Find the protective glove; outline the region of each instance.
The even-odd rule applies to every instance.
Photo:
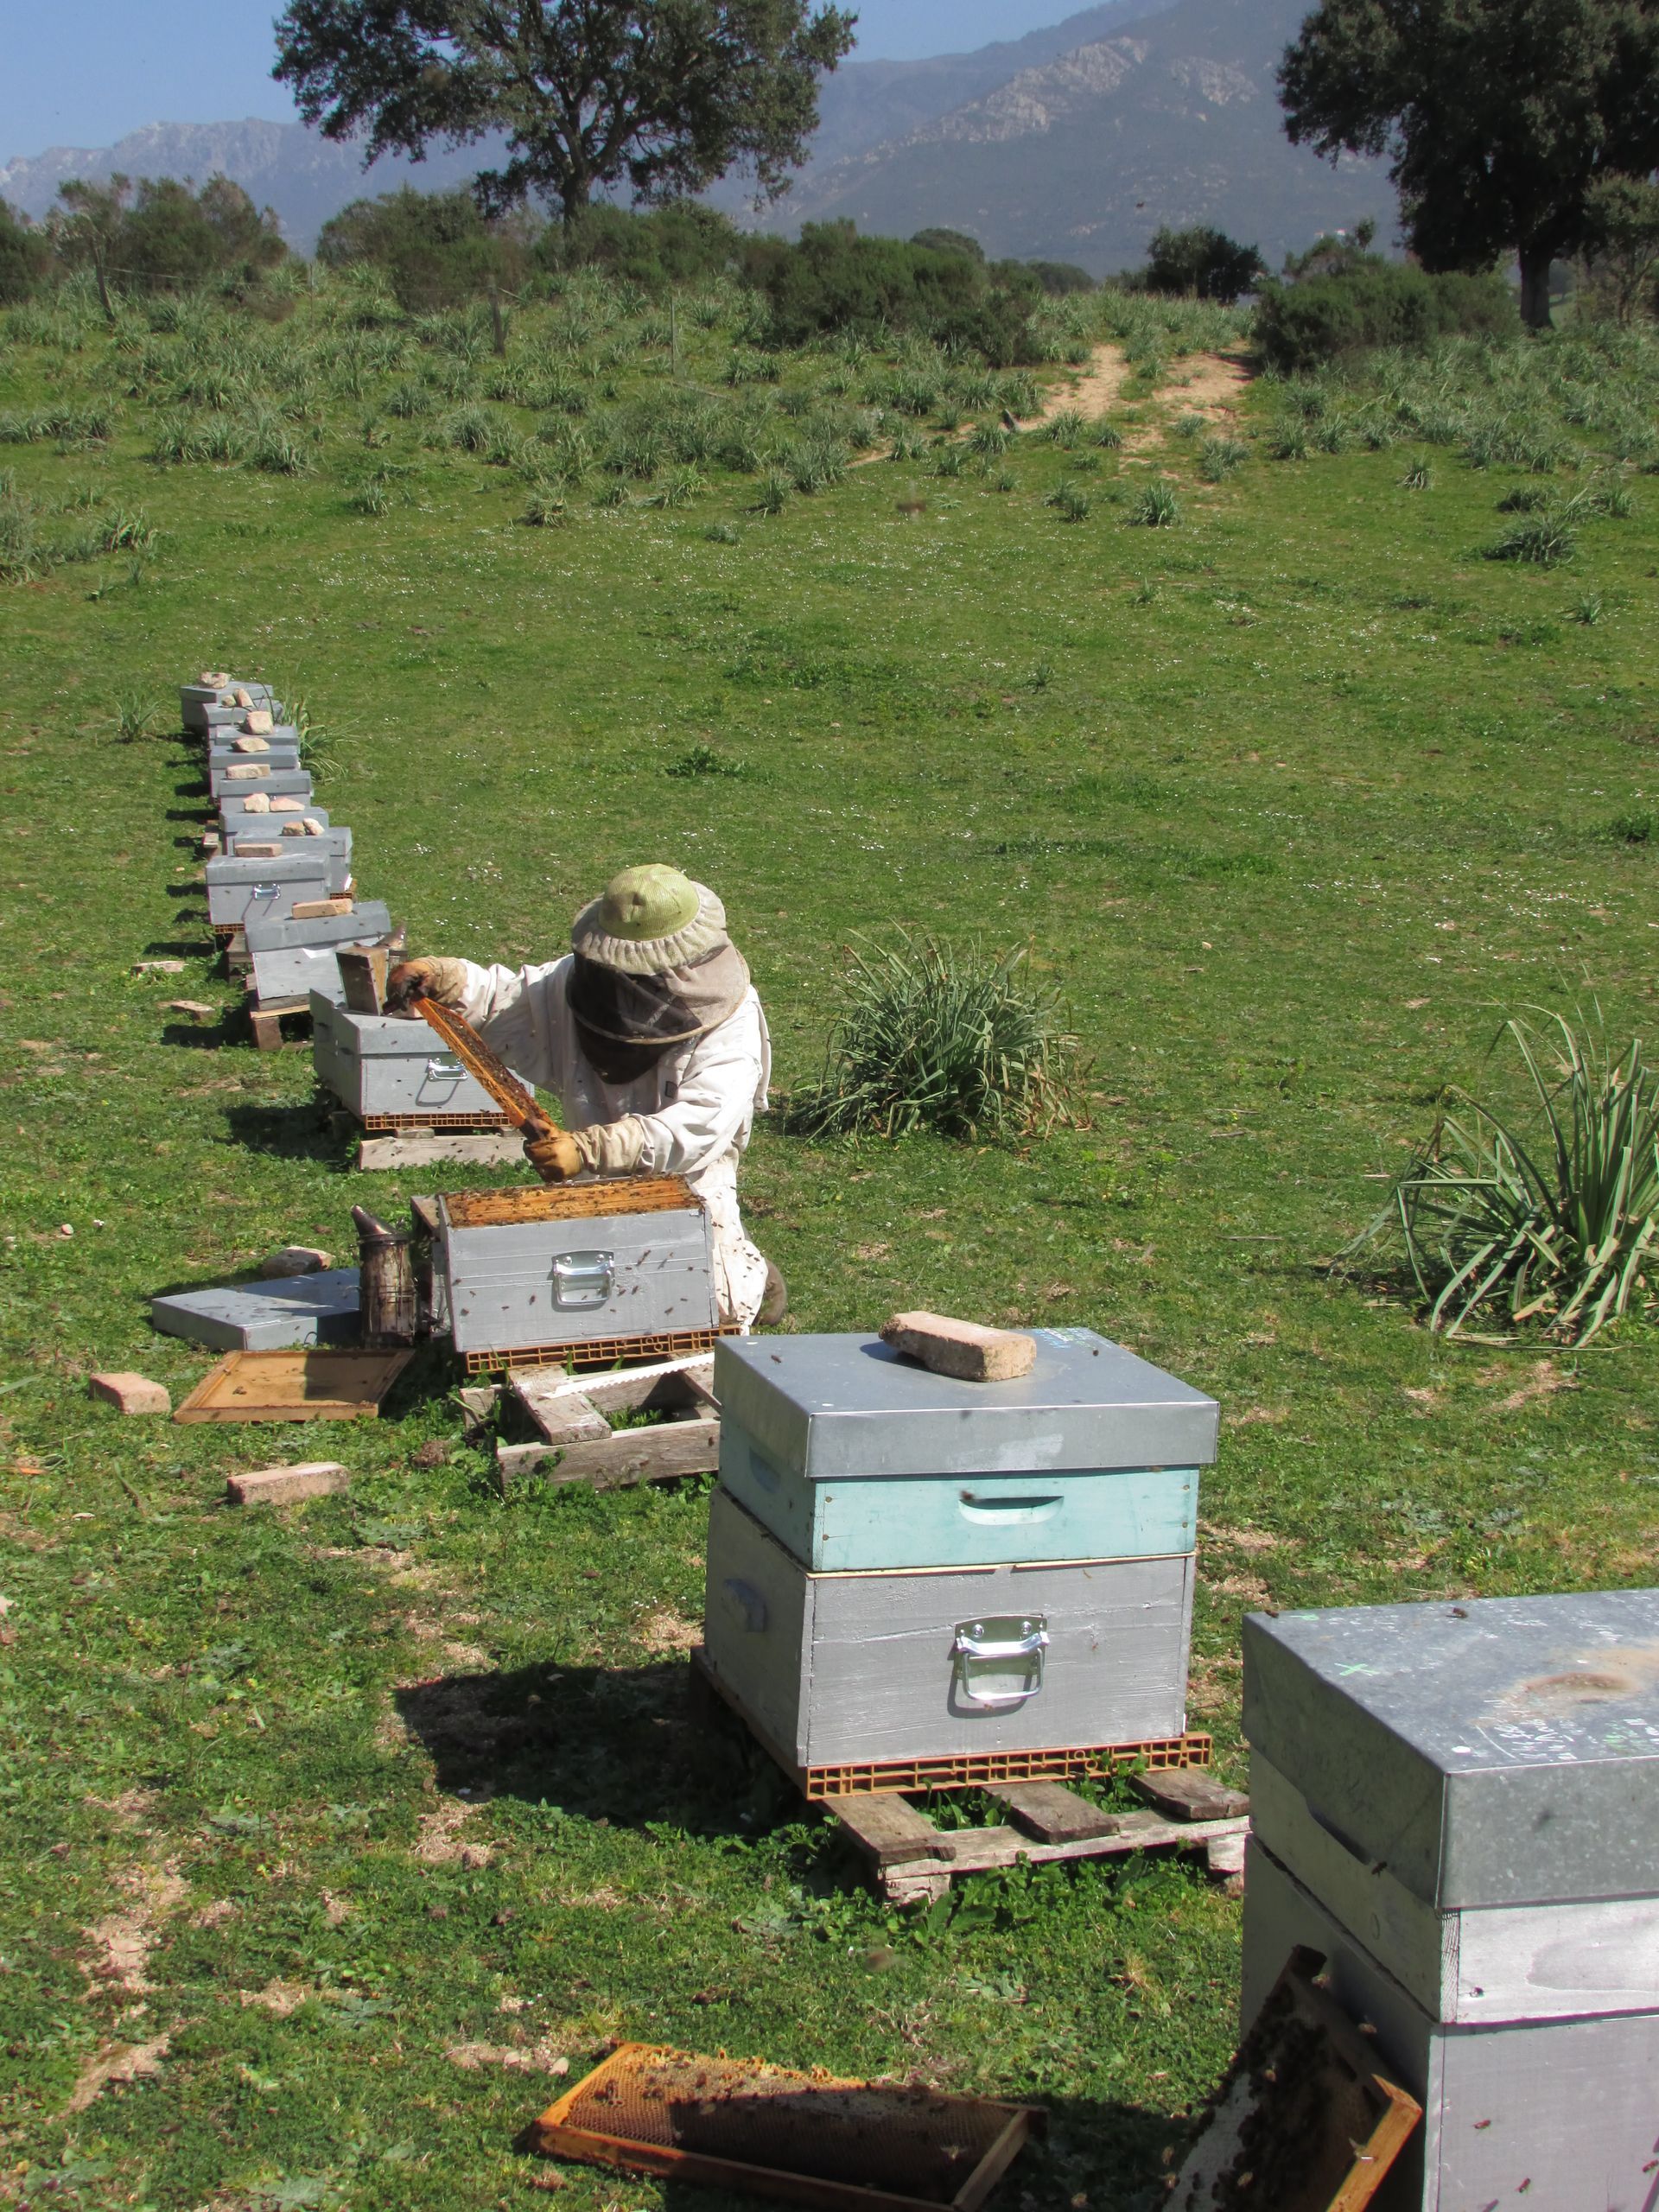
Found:
[[[458,1009],[464,1007],[468,981],[467,963],[460,960],[430,957],[401,963],[392,969],[387,981],[386,1001],[390,1007],[400,1010],[419,997],[429,997],[442,1005]]]
[[[525,1157],[544,1179],[567,1181],[580,1173],[584,1164],[576,1141],[565,1131],[555,1129],[540,1138],[526,1138],[524,1147]]]
[[[584,1166],[596,1174],[611,1177],[627,1175],[637,1169],[645,1147],[645,1128],[639,1116],[628,1116],[611,1122],[595,1125],[576,1133],[574,1143]]]

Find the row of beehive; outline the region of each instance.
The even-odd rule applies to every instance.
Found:
[[[347,1009],[337,957],[343,948],[389,944],[393,928],[386,905],[355,896],[352,832],[316,804],[313,779],[301,760],[300,734],[268,686],[226,677],[182,687],[184,727],[206,740],[210,791],[219,815],[206,870],[210,919],[227,948],[240,941],[251,965],[254,1004],[263,1011],[308,1008],[314,1018],[314,1061],[321,1081],[365,1124],[499,1126],[495,1103],[421,1021]]]
[[[895,1354],[880,1338],[833,1335],[723,1340],[716,1354],[715,1388],[721,1407],[721,1482],[712,1502],[707,1567],[705,1664],[776,1755],[801,1772],[1006,1755],[1063,1754],[1179,1738],[1184,1731],[1199,1469],[1215,1457],[1216,1402],[1086,1329],[1038,1331],[1036,1363],[1018,1382],[970,1382],[940,1376]]]
[[[299,734],[268,685],[209,674],[181,690],[183,727],[205,742],[208,785],[219,819],[205,837],[209,919],[226,950],[245,950],[251,971],[255,1004],[262,1009],[304,1006],[313,987],[337,998],[342,990],[336,955],[341,946],[382,943],[391,936],[390,914],[383,902],[359,902],[352,870],[352,832],[316,804],[312,776],[302,764]]]

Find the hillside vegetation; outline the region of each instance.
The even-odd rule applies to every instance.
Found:
[[[1205,1478],[1191,1714],[1240,1779],[1238,1623],[1245,1610],[1653,1582],[1659,1421],[1651,1295],[1579,1354],[1526,1326],[1439,1339],[1399,1272],[1330,1273],[1462,1081],[1502,1104],[1515,1068],[1482,1057],[1505,1014],[1596,1004],[1614,1041],[1654,1014],[1658,348],[1646,329],[1437,344],[1305,378],[1247,377],[1231,311],[1107,292],[1039,303],[1042,359],[1007,370],[916,331],[768,347],[758,296],[725,282],[654,298],[609,276],[569,272],[497,334],[488,307],[411,315],[372,275],[291,270],[266,281],[267,313],[195,296],[102,310],[85,282],[0,325],[0,743],[5,841],[0,1389],[0,1719],[10,1744],[0,1891],[7,2191],[31,2207],[477,2212],[557,2181],[512,2148],[518,2132],[616,2035],[1041,2099],[1053,2126],[997,2201],[1050,2212],[1145,2209],[1234,2044],[1239,1908],[1180,1864],[983,1878],[920,1918],[886,1910],[760,1761],[696,1731],[683,1692],[703,1599],[703,1491],[496,1493],[433,1352],[376,1422],[309,1435],[127,1422],[86,1399],[90,1370],[137,1368],[183,1395],[208,1359],[147,1326],[153,1291],[226,1280],[290,1239],[347,1252],[354,1198],[392,1219],[425,1177],[362,1178],[319,1111],[306,1052],[258,1057],[207,949],[195,842],[206,802],[172,687],[205,664],[264,676],[307,705],[321,790],[420,950],[510,960],[556,954],[575,906],[625,862],[672,860],[721,891],[770,1013],[785,1092],[817,1078],[849,954],[904,930],[1027,957],[1088,1056],[1080,1122],[1004,1144],[758,1134],[745,1205],[804,1329],[868,1329],[899,1304],[1102,1330],[1218,1396],[1222,1454]],[[226,1471],[316,1455],[349,1462],[351,1493],[263,1516],[224,1509]],[[566,2168],[575,2212],[646,2212],[664,2190]]]

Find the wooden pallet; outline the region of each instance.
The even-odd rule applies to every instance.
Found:
[[[802,1769],[777,1745],[713,1668],[700,1645],[690,1653],[692,1710],[705,1719],[724,1707],[812,1803],[840,1802],[925,1790],[1000,1787],[1015,1783],[1100,1777],[1130,1770],[1166,1776],[1180,1771],[1207,1769],[1211,1756],[1212,1738],[1202,1731],[1155,1739],[990,1752],[968,1752],[897,1760],[840,1763]]]
[[[633,1485],[715,1471],[719,1464],[720,1421],[708,1373],[712,1355],[700,1355],[694,1364],[684,1361],[652,1364],[597,1377],[579,1389],[559,1366],[510,1369],[507,1387],[517,1407],[541,1433],[538,1441],[497,1444],[497,1484],[504,1497],[526,1478],[556,1484],[582,1484],[597,1490]],[[668,1416],[660,1425],[613,1431],[606,1414],[644,1409],[660,1411]]]
[[[1046,1780],[984,1785],[985,1793],[1009,1814],[1007,1824],[943,1830],[901,1794],[832,1796],[822,1801],[867,1864],[880,1896],[895,1904],[933,1902],[943,1897],[958,1875],[1010,1867],[1023,1859],[1033,1864],[1128,1854],[1149,1849],[1203,1849],[1211,1875],[1240,1889],[1249,1828],[1248,1800],[1199,1771],[1133,1774],[1130,1783],[1147,1802],[1147,1810],[1105,1811],[1059,1783]]]

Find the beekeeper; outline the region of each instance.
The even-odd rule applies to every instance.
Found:
[[[766,1101],[771,1058],[767,1026],[746,963],[728,936],[723,906],[713,892],[666,865],[624,869],[575,920],[569,955],[547,964],[515,969],[445,957],[403,963],[389,976],[388,1000],[397,1007],[423,994],[459,1011],[519,1075],[561,1101],[566,1128],[525,1148],[535,1166],[558,1177],[681,1173],[708,1207],[716,1293],[721,1319],[744,1325],[781,1319],[786,1303],[782,1279],[746,1235],[737,1197],[737,1164]]]

